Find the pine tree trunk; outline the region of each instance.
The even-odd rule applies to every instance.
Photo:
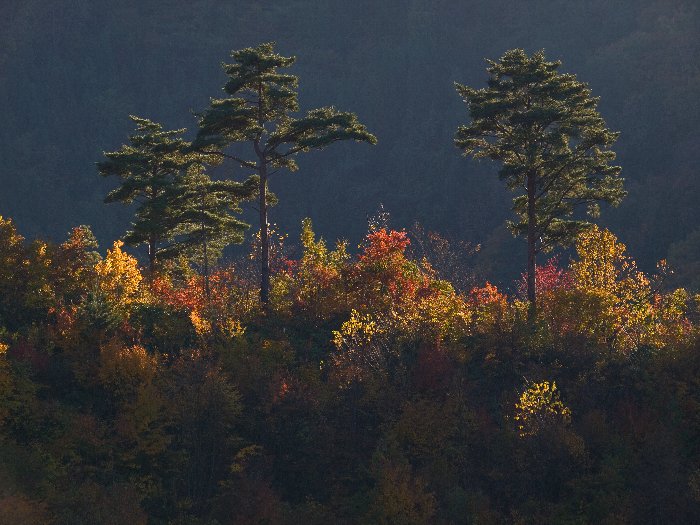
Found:
[[[156,240],[153,238],[149,239],[148,248],[149,270],[149,279],[152,281],[155,275],[156,265]]]
[[[156,259],[157,239],[155,235],[149,237],[148,249],[149,267],[149,280],[152,281],[155,275],[156,267]],[[156,189],[151,185],[150,191],[150,195],[151,201],[155,201],[158,194]],[[153,167],[152,174],[154,180],[157,174],[157,169]]]
[[[267,185],[267,166],[263,159],[259,165],[260,184],[259,189],[259,208],[260,230],[260,249],[261,271],[260,299],[263,312],[267,313],[269,306],[270,272],[270,254],[268,224],[266,195]]]
[[[204,220],[204,198],[202,198],[200,211],[201,213],[201,222],[200,224],[202,236],[203,260],[204,285],[205,291],[205,296],[207,303],[207,308],[209,308],[211,296],[210,291],[209,266],[208,255],[208,250],[207,235]]]
[[[264,149],[260,147],[261,134],[253,141],[254,149],[258,158],[258,173],[260,178],[259,195],[260,242],[261,275],[260,300],[263,313],[267,314],[269,310],[270,266],[269,260],[270,256],[268,224],[266,195],[267,187],[267,166],[266,157]],[[257,92],[257,100],[258,122],[264,131],[263,92],[263,85],[261,81],[258,81]],[[258,74],[261,75],[260,66],[258,62]]]
[[[207,303],[210,303],[211,296],[210,287],[209,266],[208,262],[207,243],[206,238],[203,243],[203,250],[204,264],[203,266],[204,280],[205,296]]]
[[[536,228],[535,191],[536,191],[534,174],[527,174],[527,216],[528,220],[527,239],[527,296],[529,303],[528,317],[531,322],[535,319],[537,311],[536,298]]]

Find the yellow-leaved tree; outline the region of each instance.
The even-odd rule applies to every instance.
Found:
[[[95,269],[97,276],[97,284],[99,289],[112,304],[121,308],[127,308],[133,304],[138,302],[144,298],[144,294],[140,287],[143,278],[138,266],[137,260],[122,250],[123,241],[115,241],[112,249],[108,251],[106,257],[95,265]]]
[[[571,264],[572,281],[582,300],[576,307],[579,319],[590,322],[589,327],[604,335],[605,339],[621,351],[631,351],[643,345],[659,347],[668,342],[669,337],[681,337],[685,329],[683,321],[687,294],[682,290],[664,294],[653,284],[661,277],[651,278],[638,269],[636,263],[626,252],[626,246],[610,231],[594,226],[579,235],[576,245],[577,259]],[[666,272],[665,260],[658,263],[661,276]]]
[[[576,285],[581,288],[604,291],[613,294],[620,299],[630,302],[641,302],[649,296],[649,279],[637,269],[636,262],[626,254],[626,247],[611,231],[594,226],[579,234],[576,244],[577,260],[572,264],[571,268]]]
[[[594,226],[579,235],[576,245],[577,259],[571,266],[574,287],[588,299],[585,303],[594,307],[586,312],[598,328],[602,328],[606,338],[619,348],[630,349],[638,345],[644,326],[650,315],[651,284],[648,278],[638,270],[635,261],[626,254],[626,246],[610,231]]]
[[[681,337],[687,330],[683,321],[687,296],[683,290],[662,294],[656,285],[660,282],[660,276],[651,278],[637,268],[636,262],[626,253],[626,247],[613,233],[597,226],[593,226],[579,234],[576,243],[576,259],[570,264],[568,284],[545,294],[542,299],[542,311],[553,333],[567,337],[581,337],[604,346],[610,346],[624,353],[631,352],[643,345],[660,347],[668,343],[670,339]],[[660,261],[659,266],[661,276],[665,271],[665,261]]]
[[[307,218],[302,221],[301,243],[303,247],[303,254],[294,268],[292,283],[290,290],[292,294],[291,301],[296,315],[304,315],[317,319],[327,319],[339,313],[344,313],[347,308],[349,301],[343,286],[343,272],[347,267],[350,257],[347,251],[347,241],[338,241],[334,250],[327,247],[325,240],[321,238],[317,239],[312,227],[311,220]]]
[[[516,411],[514,418],[517,422],[520,437],[534,436],[543,430],[569,424],[571,420],[571,411],[561,400],[559,391],[555,382],[544,381],[531,384],[521,395],[515,406]]]

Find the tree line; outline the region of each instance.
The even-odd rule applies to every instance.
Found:
[[[533,322],[523,277],[514,296],[473,278],[448,280],[461,272],[451,262],[470,253],[433,232],[393,230],[384,214],[372,221],[358,254],[353,255],[345,241],[330,245],[316,234],[309,219],[303,223],[299,258],[285,252],[282,234],[271,232],[271,285],[268,312],[260,311],[257,244],[249,257],[213,268],[208,278],[183,266],[165,266],[154,276],[117,242],[102,256],[88,227],[77,227],[63,243],[25,242],[10,219],[0,222],[0,523],[67,525],[130,523],[138,525],[340,524],[565,523],[692,523],[700,508],[699,426],[700,300],[681,289],[666,293],[658,286],[663,276],[642,273],[615,234],[595,226],[578,234],[573,258],[568,264],[552,259],[536,268],[537,311]]]
[[[123,239],[130,245],[148,245],[149,271],[155,274],[157,263],[198,251],[208,293],[210,257],[216,258],[227,244],[241,241],[242,223],[233,217],[241,201],[256,199],[259,215],[260,303],[267,310],[270,290],[270,257],[268,207],[275,198],[268,191],[268,178],[281,170],[297,171],[296,155],[346,140],[375,144],[377,139],[352,114],[329,107],[312,110],[299,119],[293,115],[299,111],[296,76],[277,71],[291,66],[296,59],[275,54],[272,42],[230,53],[235,63],[222,66],[229,79],[224,86],[227,98],[212,99],[210,107],[200,115],[198,133],[193,143],[182,139],[183,130],[164,132],[159,124],[133,116],[138,131],[120,151],[105,154],[109,160],[98,165],[101,175],[117,175],[122,185],[108,195],[106,202],[139,202],[133,229]],[[589,216],[598,216],[601,202],[617,205],[627,193],[623,190],[619,166],[610,165],[616,154],[610,149],[619,135],[607,129],[589,88],[572,74],[559,74],[560,62],[547,62],[543,51],[529,57],[523,50],[510,50],[497,61],[489,61],[488,87],[480,90],[457,84],[456,89],[467,105],[471,122],[458,128],[454,142],[466,155],[498,161],[503,165],[498,175],[517,195],[512,204],[519,221],[509,223],[512,232],[527,239],[527,296],[534,314],[536,309],[536,260],[538,253],[552,250],[556,245],[570,245],[590,223],[573,215],[579,206],[586,205]],[[243,182],[213,182],[204,173],[204,167],[225,161],[253,173]],[[230,151],[247,144],[245,151]]]

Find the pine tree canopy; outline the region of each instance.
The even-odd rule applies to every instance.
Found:
[[[201,265],[204,257],[203,246],[207,242],[208,264],[212,264],[219,257],[226,246],[243,242],[245,230],[250,226],[236,217],[241,211],[239,203],[254,196],[257,188],[257,181],[254,177],[243,183],[227,180],[211,180],[206,174],[201,166],[195,166],[172,187],[163,198],[167,201],[167,211],[164,215],[172,233],[170,240],[161,248],[160,255],[161,259],[174,259],[183,255]]]
[[[182,137],[184,129],[164,131],[162,125],[144,118],[129,116],[136,125],[136,133],[129,137],[129,144],[124,145],[117,151],[104,153],[108,160],[98,163],[98,170],[102,176],[118,176],[122,184],[107,195],[105,202],[120,202],[129,204],[144,194],[156,196],[172,183],[173,177],[191,160],[183,152],[186,142]]]
[[[274,52],[274,43],[265,43],[255,47],[232,52],[233,63],[222,65],[228,77],[224,90],[229,97],[211,100],[210,107],[200,116],[199,131],[192,147],[193,151],[221,160],[230,159],[247,169],[251,169],[258,178],[258,194],[260,219],[261,303],[265,309],[269,298],[269,253],[267,208],[268,177],[280,168],[295,171],[299,168],[294,158],[297,154],[315,149],[322,149],[335,142],[347,140],[376,143],[376,138],[361,124],[353,113],[337,111],[333,106],[310,110],[302,117],[293,116],[299,109],[297,90],[298,82],[297,76],[281,73],[277,70],[292,66],[296,58],[282,56]],[[248,142],[247,156],[230,151],[229,145]]]
[[[616,155],[611,149],[619,134],[609,130],[597,109],[598,98],[591,96],[591,90],[574,75],[558,72],[561,62],[548,62],[542,50],[529,57],[522,49],[509,50],[499,61],[488,61],[489,85],[481,90],[456,83],[457,91],[468,106],[471,122],[458,128],[454,142],[468,156],[499,161],[501,165],[499,175],[511,190],[520,193],[514,198],[513,209],[518,219],[508,224],[515,235],[526,235],[530,221],[528,217],[528,202],[531,197],[534,203],[534,234],[536,241],[535,252],[546,251],[558,244],[569,245],[588,223],[575,217],[574,212],[578,206],[585,205],[590,216],[597,216],[601,201],[617,206],[626,194],[620,174],[621,168],[611,164]],[[528,196],[528,177],[532,183],[532,194]]]
[[[108,160],[98,164],[99,172],[104,176],[114,175],[120,178],[120,185],[109,193],[104,202],[138,203],[132,227],[123,237],[125,243],[134,246],[147,244],[151,272],[155,271],[156,263],[182,256],[190,257],[201,263],[201,244],[209,243],[208,262],[218,257],[226,245],[243,242],[243,233],[248,226],[233,215],[241,212],[238,202],[255,194],[256,179],[252,179],[244,184],[231,181],[212,181],[203,169],[204,156],[192,150],[191,144],[182,138],[185,130],[164,131],[161,125],[146,119],[131,116],[136,125],[136,133],[129,137],[129,143],[114,152],[104,153]]]
[[[224,88],[229,97],[222,99],[213,99],[209,109],[201,116],[199,133],[193,147],[211,152],[235,142],[252,141],[259,142],[262,155],[275,167],[284,167],[296,171],[296,164],[289,156],[314,149],[321,149],[337,141],[352,140],[376,143],[376,139],[357,119],[353,113],[339,111],[332,106],[311,110],[303,118],[294,118],[289,114],[299,111],[297,90],[298,82],[297,76],[278,73],[277,69],[291,66],[296,61],[296,57],[285,57],[274,53],[274,43],[266,43],[256,47],[232,52],[233,64],[224,64],[223,68],[229,78]],[[242,164],[253,168],[256,161],[236,158]]]

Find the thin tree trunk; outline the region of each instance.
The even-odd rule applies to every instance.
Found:
[[[203,219],[204,211],[202,208],[202,221],[201,226],[202,232],[203,254],[203,267],[204,279],[205,295],[207,303],[207,307],[209,307],[210,299],[210,282],[209,275],[208,252],[207,235]]]
[[[267,313],[269,306],[270,272],[270,255],[269,238],[266,197],[267,183],[267,166],[263,159],[259,166],[260,181],[259,192],[259,209],[260,231],[260,245],[261,275],[260,298],[263,311]]]
[[[155,275],[156,267],[156,246],[157,242],[152,236],[149,240],[148,247],[149,269],[149,280],[152,281]]]
[[[537,313],[536,296],[536,234],[537,226],[536,221],[535,198],[536,187],[535,186],[535,175],[530,173],[527,176],[527,217],[528,221],[527,238],[527,259],[527,296],[529,303],[528,317],[530,321],[534,321]]]
[[[199,197],[200,198],[199,205],[199,226],[202,237],[202,272],[204,275],[204,296],[207,302],[207,311],[209,308],[209,303],[211,299],[211,290],[209,287],[209,254],[207,250],[207,231],[206,226],[204,223],[204,211],[205,201],[204,203],[205,196],[202,192]]]
[[[267,187],[267,166],[264,146],[261,150],[260,143],[261,134],[253,143],[256,154],[258,157],[258,173],[260,178],[259,187],[259,204],[260,238],[261,278],[260,295],[260,300],[263,313],[267,314],[269,310],[270,266],[270,253],[266,195]],[[261,81],[258,81],[257,92],[257,102],[258,122],[264,132],[263,99],[263,85]],[[258,74],[261,74],[260,65],[258,62]]]
[[[148,247],[149,269],[149,280],[152,281],[155,275],[156,267],[156,258],[157,240],[155,235],[151,235],[149,238]],[[152,185],[150,189],[150,194],[151,201],[155,201],[157,197],[157,191]],[[156,168],[153,168],[152,175],[153,179],[155,179],[157,172]]]

